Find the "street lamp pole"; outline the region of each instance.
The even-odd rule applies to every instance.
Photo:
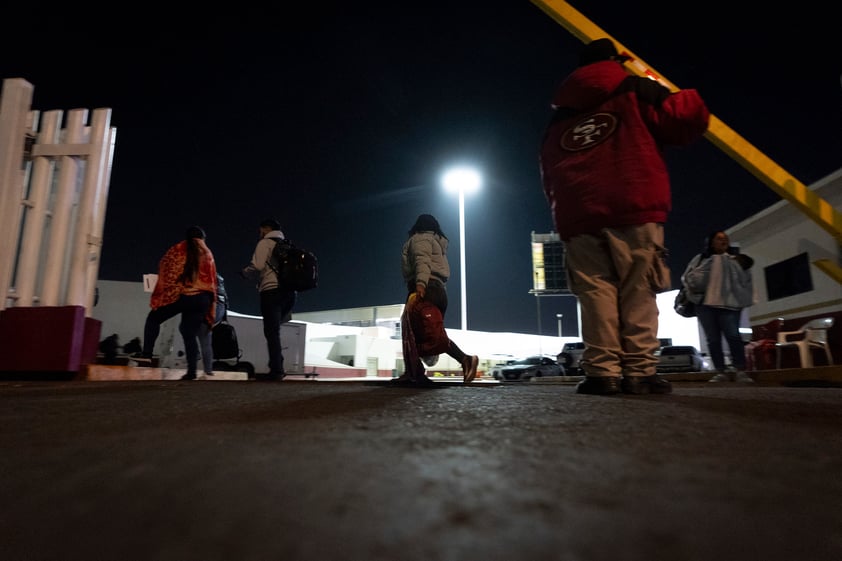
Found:
[[[460,277],[461,301],[461,330],[467,331],[467,308],[466,285],[466,260],[465,237],[465,205],[464,188],[460,188],[458,193],[459,201],[459,218],[460,240],[460,269],[461,273]]]
[[[455,168],[445,173],[443,177],[443,185],[449,191],[454,191],[458,192],[459,210],[460,252],[461,326],[462,331],[467,331],[466,251],[465,236],[465,191],[473,192],[480,187],[480,175],[475,171],[468,168]]]
[[[556,314],[558,321],[558,334],[559,338],[563,338],[562,323],[563,314],[559,313],[557,314]]]

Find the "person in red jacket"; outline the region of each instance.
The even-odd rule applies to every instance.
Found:
[[[697,91],[689,89],[673,92],[652,79],[631,75],[622,65],[629,57],[619,54],[610,38],[601,38],[586,44],[580,55],[579,65],[560,85],[552,100],[553,115],[545,132],[540,153],[540,173],[556,229],[565,246],[568,284],[578,298],[582,313],[582,335],[585,347],[580,364],[586,376],[576,387],[577,393],[602,395],[619,394],[671,393],[671,384],[656,374],[658,315],[656,294],[670,289],[670,272],[666,264],[663,225],[671,208],[670,181],[663,153],[664,147],[687,145],[700,138],[708,128],[710,113]]]

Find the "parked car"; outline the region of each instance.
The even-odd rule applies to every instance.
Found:
[[[577,375],[581,374],[580,360],[585,347],[585,345],[582,341],[565,343],[557,358],[557,362],[563,366],[568,376],[569,375]]]
[[[695,372],[711,371],[711,366],[708,360],[693,346],[676,345],[678,346],[666,346],[661,348],[658,358],[658,364],[656,368],[658,373]]]
[[[529,381],[532,377],[564,376],[564,368],[550,357],[536,356],[532,356],[522,359],[510,361],[507,364],[495,366],[492,370],[492,375],[494,379],[501,381]]]

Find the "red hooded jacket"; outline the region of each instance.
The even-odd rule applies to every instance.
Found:
[[[710,113],[696,90],[688,89],[672,93],[665,87],[650,79],[630,75],[616,61],[602,61],[580,67],[565,79],[554,96],[552,106],[555,112],[545,134],[540,155],[540,167],[544,192],[550,204],[556,229],[563,241],[580,234],[595,233],[604,228],[643,224],[651,222],[664,223],[671,208],[670,180],[662,152],[665,145],[686,145],[700,138],[707,129]]]

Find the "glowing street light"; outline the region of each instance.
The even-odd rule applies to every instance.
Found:
[[[464,197],[466,192],[473,193],[479,189],[481,182],[480,174],[471,168],[453,168],[444,174],[442,181],[446,190],[450,192],[458,192],[459,200],[460,253],[461,303],[461,330],[467,330],[467,308],[466,285],[466,275]]]

